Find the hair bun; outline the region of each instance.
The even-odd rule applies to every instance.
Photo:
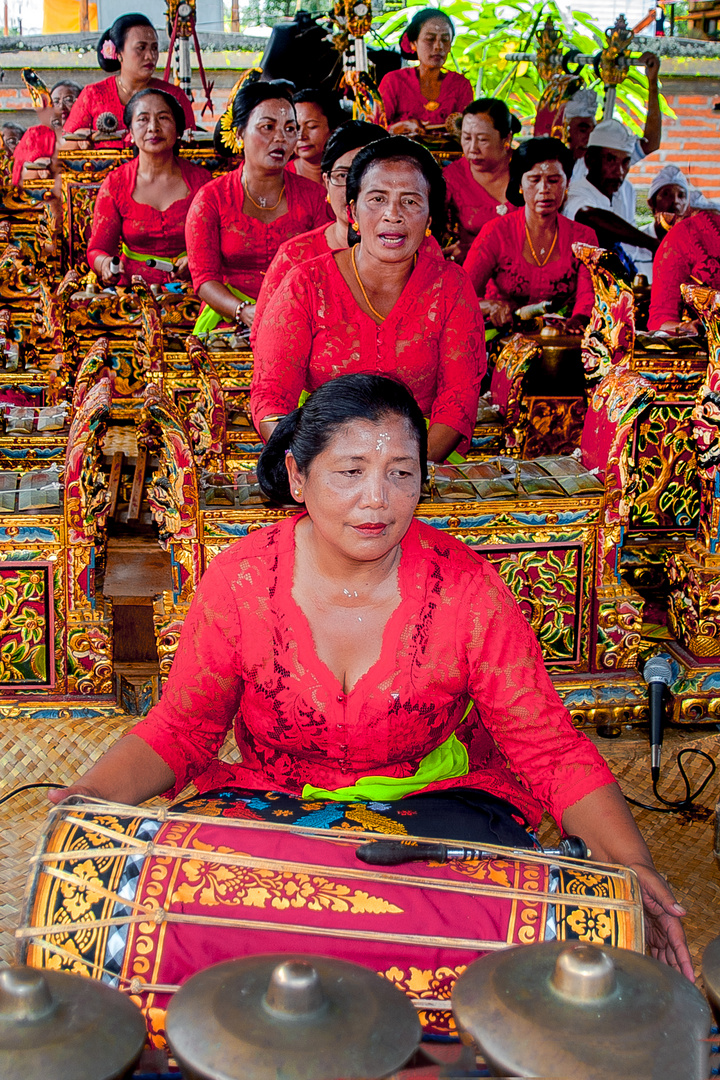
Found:
[[[515,135],[520,133],[522,130],[522,123],[518,117],[513,113],[509,110],[511,132]]]
[[[101,69],[109,73],[119,71],[121,66],[117,54],[117,50],[110,34],[112,28],[108,28],[101,36],[98,42],[97,49],[97,55],[98,63]],[[115,55],[111,55],[114,51]]]

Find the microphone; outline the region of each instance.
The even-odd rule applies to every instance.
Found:
[[[663,734],[663,700],[666,686],[670,686],[673,680],[671,667],[667,660],[661,656],[655,656],[648,660],[643,670],[643,676],[648,686],[650,721],[651,773],[653,784],[658,783],[659,775]]]

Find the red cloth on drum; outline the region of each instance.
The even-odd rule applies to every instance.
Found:
[[[438,108],[431,110],[427,109],[428,99],[421,93],[418,68],[410,67],[389,72],[380,82],[379,89],[385,109],[388,125],[407,119],[417,119],[424,125],[442,125],[451,113],[460,112],[474,99],[472,85],[467,78],[459,73],[451,71],[443,71],[437,104]]]
[[[99,188],[94,208],[92,232],[88,247],[88,263],[92,268],[97,257],[103,255],[118,255],[121,241],[132,251],[172,260],[185,250],[185,221],[194,195],[212,179],[208,171],[181,158],[178,162],[183,179],[188,189],[187,196],[174,202],[164,211],[136,202],[133,196],[137,179],[139,159],[135,158],[109,173]],[[128,285],[133,274],[141,275],[149,283],[163,284],[171,279],[172,273],[148,267],[146,263],[121,255],[126,271],[120,282]]]
[[[351,785],[366,775],[412,776],[425,756],[455,733],[469,753],[469,773],[429,785],[428,790],[461,786],[478,788],[511,802],[535,828],[547,809],[559,823],[566,808],[597,788],[613,782],[612,774],[588,738],[575,729],[545,670],[537,641],[514,599],[493,568],[459,541],[415,519],[403,540],[399,572],[400,603],[385,628],[380,658],[347,695],[317,655],[308,622],[292,598],[296,517],[252,533],[216,556],[205,574],[183,626],[176,656],[160,702],[132,731],[155,749],[176,775],[175,794],[191,779],[201,792],[235,786],[300,793],[306,783],[330,790]],[[232,723],[242,764],[219,763],[216,756]],[[463,721],[469,697],[476,705]]]
[[[181,985],[194,973],[214,964],[260,954],[317,954],[356,963],[379,973],[413,998],[449,999],[455,981],[469,964],[489,950],[483,943],[532,944],[544,941],[549,904],[535,895],[548,892],[549,868],[546,864],[502,859],[445,865],[409,864],[394,868],[385,878],[356,859],[355,848],[364,838],[345,843],[335,834],[326,838],[268,828],[233,828],[211,819],[202,823],[175,821],[161,825],[153,843],[180,848],[186,858],[150,857],[144,860],[134,897],[134,903],[211,920],[210,925],[148,921],[130,924],[120,974],[123,986],[136,979],[148,984]],[[147,990],[134,997],[146,1013],[151,1043],[164,1043],[164,1013],[172,995]],[[419,1015],[427,1031],[452,1032],[450,1010],[427,1011]],[[249,866],[221,865],[222,854],[239,851],[251,862]],[[245,926],[222,926],[222,920],[244,920]],[[503,889],[523,892],[523,897],[502,897]],[[219,862],[206,861],[209,852],[219,852]],[[482,895],[483,885],[490,886],[497,895]],[[420,940],[401,940],[411,935]]]
[[[17,186],[21,184],[23,166],[27,162],[32,162],[40,158],[51,158],[55,155],[56,143],[55,129],[45,125],[35,125],[24,132],[13,154],[12,185]]]
[[[285,170],[284,175],[287,213],[267,224],[247,215],[242,210],[245,194],[241,179],[243,164],[238,169],[214,179],[201,190],[193,201],[186,223],[186,240],[194,289],[197,293],[204,282],[213,281],[231,285],[254,298],[258,297],[264,275],[282,242],[327,223],[326,203],[323,191],[318,184]]]
[[[598,246],[595,231],[558,214],[558,236],[556,250],[561,257],[541,267],[527,261],[522,254],[525,238],[525,212],[523,208],[483,226],[471,247],[464,266],[479,297],[488,300],[506,300],[516,307],[553,298],[556,308],[566,302],[573,305],[569,315],[590,316],[594,303],[594,292],[589,271],[572,252],[572,243],[579,242]]]
[[[458,237],[460,245],[460,256],[458,261],[463,264],[474,240],[484,225],[513,210],[512,204],[508,204],[500,216],[497,208],[504,206],[484,189],[474,178],[468,160],[464,156],[447,165],[442,172],[447,186],[447,203],[448,213],[454,214],[458,222]]]
[[[84,86],[74,103],[64,127],[64,131],[71,132],[86,128],[95,129],[98,116],[105,112],[110,112],[117,118],[119,129],[124,129],[125,125],[123,120],[124,106],[119,97],[116,76],[112,74],[109,78]],[[194,130],[196,126],[192,106],[186,94],[176,86],[161,79],[153,77],[149,83],[149,88],[160,89],[174,97],[181,104],[185,117],[186,129]],[[117,148],[120,144],[116,141],[100,141],[93,144],[95,148]]]
[[[483,321],[475,295],[462,269],[435,256],[430,248],[420,248],[413,273],[396,304],[381,326],[359,307],[330,253],[291,271],[267,305],[254,340],[254,368],[251,389],[251,409],[255,428],[268,415],[286,414],[296,407],[302,390],[310,391],[341,374],[372,371],[397,377],[408,386],[431,423],[443,423],[462,434],[461,453],[472,435],[477,413],[480,382],[486,366]]]
[[[714,289],[720,289],[720,214],[716,211],[700,211],[674,225],[659,246],[653,265],[653,277],[648,324],[648,331],[655,332],[666,322],[680,322],[684,306],[680,288],[681,284],[701,284]]]
[[[251,338],[253,340],[266,306],[272,296],[291,269],[336,249],[329,246],[326,233],[330,225],[324,224],[317,228],[294,237],[281,244],[264,277],[257,303]]]

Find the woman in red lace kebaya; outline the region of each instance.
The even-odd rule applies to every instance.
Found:
[[[191,104],[184,92],[172,84],[154,77],[158,59],[158,43],[157,34],[151,22],[145,15],[135,13],[120,16],[100,38],[97,48],[99,66],[105,71],[113,73],[109,78],[83,88],[65,123],[65,133],[81,132],[88,136],[78,144],[84,148],[120,147],[118,140],[102,138],[102,129],[108,130],[108,123],[98,124],[98,119],[109,113],[116,130],[123,130],[123,110],[135,93],[147,88],[160,89],[173,96],[183,108],[186,129],[194,130],[195,122]]]
[[[163,792],[174,795],[192,778],[201,793],[222,787],[247,789],[243,803],[268,790],[334,805],[356,800],[380,808],[401,798],[411,814],[433,805],[435,836],[448,836],[444,809],[467,808],[458,829],[474,842],[487,843],[518,832],[519,820],[536,828],[545,809],[567,831],[582,836],[599,862],[626,863],[637,872],[645,898],[648,941],[655,954],[693,975],[676,904],[667,883],[659,875],[610,771],[588,737],[575,729],[544,668],[538,642],[508,589],[483,557],[452,537],[413,519],[427,465],[427,436],[423,414],[403,385],[379,375],[350,375],[324,385],[279,424],[261,458],[258,474],[266,494],[279,502],[301,504],[305,512],[250,534],[216,556],[206,572],[184,624],[171,672],[160,703],[71,788],[50,793],[53,802],[74,793],[134,804]],[[241,754],[239,765],[219,761],[217,755],[231,727]]]
[[[280,416],[293,411],[303,391],[310,391],[342,373],[372,371],[398,376],[410,388],[430,423],[429,439],[431,460],[441,461],[470,438],[476,418],[480,383],[485,367],[484,330],[476,298],[464,271],[441,258],[436,249],[422,244],[433,228],[443,232],[444,186],[439,168],[426,150],[401,136],[376,141],[357,153],[347,178],[347,199],[359,242],[349,249],[327,254],[292,270],[266,306],[255,339],[251,406],[254,425],[266,440]]]
[[[42,122],[29,128],[18,142],[13,154],[12,184],[20,187],[25,179],[46,179],[58,177],[57,151],[63,146],[63,126],[67,119],[71,109],[82,88],[70,81],[61,81],[53,85],[50,90],[51,106],[50,110],[40,110]]]
[[[463,112],[461,132],[462,156],[445,167],[443,175],[447,186],[447,209],[449,225],[457,234],[457,243],[446,250],[450,257],[463,264],[473,241],[485,224],[513,209],[506,200],[506,191],[510,176],[510,163],[512,156],[512,139],[521,129],[520,122],[510,111],[504,102],[493,98],[482,98],[469,104]]]
[[[304,89],[293,95],[298,127],[298,137],[295,149],[295,156],[287,166],[287,170],[324,185],[322,164],[325,147],[332,133],[348,119],[348,114],[342,110],[336,98],[322,91],[311,89]]]
[[[394,134],[421,135],[430,127],[443,127],[450,114],[461,112],[472,99],[472,85],[466,77],[456,72],[443,70],[450,52],[455,31],[450,17],[432,7],[417,12],[409,24],[401,40],[401,53],[407,58],[418,61],[418,65],[390,72],[382,79],[379,88],[382,97],[389,129]]]
[[[284,242],[278,250],[263,280],[253,324],[253,341],[257,331],[264,308],[289,271],[295,267],[328,252],[347,248],[349,223],[346,194],[346,182],[350,166],[359,150],[370,143],[389,136],[384,128],[368,122],[351,120],[337,128],[329,138],[322,158],[322,175],[327,194],[327,201],[334,215],[334,221]]]
[[[712,210],[700,210],[674,225],[660,245],[655,257],[648,326],[650,332],[660,330],[677,335],[697,335],[701,322],[697,319],[683,319],[684,305],[680,288],[682,284],[699,284],[720,290],[720,212]]]
[[[93,226],[88,249],[88,262],[104,284],[129,283],[133,275],[138,274],[151,284],[190,277],[184,235],[185,220],[193,197],[212,178],[205,169],[179,158],[176,154],[177,143],[184,130],[184,115],[176,99],[160,90],[148,89],[135,94],[124,110],[124,120],[137,151],[137,157],[109,173],[99,189],[94,208]],[[111,261],[120,257],[120,274],[112,273]],[[150,265],[158,261],[165,266]]]
[[[507,197],[522,208],[502,219],[486,224],[473,243],[464,265],[480,298],[480,306],[486,318],[497,328],[509,326],[518,307],[546,300],[552,300],[554,310],[566,314],[564,326],[567,333],[581,334],[587,324],[594,302],[590,273],[571,251],[574,241],[597,245],[597,238],[592,230],[567,219],[560,214],[573,166],[572,155],[558,138],[541,137],[528,140],[514,154]]]
[[[186,225],[186,241],[194,290],[206,304],[195,327],[196,333],[210,331],[222,323],[239,326],[252,326],[257,300],[265,273],[283,241],[328,223],[325,197],[320,186],[285,169],[297,141],[297,124],[289,84],[280,81],[244,83],[234,97],[232,119],[235,132],[242,139],[244,158],[239,168],[212,181],[199,192],[191,206]]]

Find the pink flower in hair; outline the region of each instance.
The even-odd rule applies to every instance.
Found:
[[[103,44],[101,50],[101,55],[108,60],[117,60],[117,50],[115,45],[109,37]]]

